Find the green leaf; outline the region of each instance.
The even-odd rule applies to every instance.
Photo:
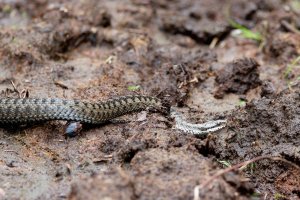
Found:
[[[246,106],[246,101],[242,100],[239,101],[239,106],[242,107]]]
[[[140,85],[131,85],[133,86],[129,86],[126,88],[130,91],[136,91],[140,89]]]
[[[284,77],[287,79],[295,66],[299,63],[300,59],[300,56],[299,56],[291,62],[287,67],[284,73]]]
[[[222,160],[218,160],[218,162],[222,164],[226,167],[231,167],[231,163],[228,161]]]
[[[275,193],[274,195],[274,199],[276,200],[287,199],[287,197],[279,193]]]
[[[232,20],[229,20],[229,22],[232,27],[241,31],[243,37],[249,39],[255,40],[261,42],[263,38],[261,34],[258,32],[254,32],[249,29],[248,28],[237,23]]]

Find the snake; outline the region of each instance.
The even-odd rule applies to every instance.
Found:
[[[118,117],[135,112],[149,109],[153,109],[165,113],[167,109],[160,99],[152,96],[136,95],[128,95],[126,96],[121,96],[103,101],[98,101],[92,102],[80,100],[53,98],[0,98],[0,124],[23,124],[35,122],[55,120],[64,120],[69,122],[65,132],[68,137],[75,137],[82,127],[81,123],[92,124],[102,124],[108,121],[111,121]],[[202,124],[193,124],[186,121],[171,107],[170,113],[171,117],[175,118],[176,128],[186,133],[191,133],[197,135],[204,135],[208,133],[214,132],[226,126],[226,120],[218,120],[212,121]]]
[[[5,124],[23,123],[56,120],[62,120],[86,123],[91,124],[100,124],[129,113],[145,110],[148,108],[158,109],[162,107],[162,103],[160,99],[151,96],[135,95],[129,95],[125,96],[122,96],[110,99],[106,101],[93,102],[78,100],[72,100],[56,98],[0,98],[0,123]]]

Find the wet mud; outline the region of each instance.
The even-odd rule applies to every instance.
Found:
[[[190,123],[203,123],[210,120],[227,119],[227,126],[219,131],[203,136],[188,134],[175,129],[174,121],[168,113],[145,111],[122,117],[125,123],[111,123],[90,127],[85,126],[76,137],[69,138],[63,135],[67,122],[55,121],[32,124],[0,126],[0,199],[209,199],[300,199],[300,138],[300,110],[299,23],[300,9],[299,2],[291,0],[253,1],[234,0],[140,1],[58,0],[50,1],[44,0],[26,1],[0,1],[0,97],[52,97],[93,101],[99,101],[120,95],[139,94],[151,95],[162,99],[167,106],[174,106]],[[245,29],[253,34],[260,33],[254,38],[244,34]],[[242,165],[246,160],[251,162]]]

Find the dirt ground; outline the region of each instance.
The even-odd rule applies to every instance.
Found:
[[[134,94],[148,94],[167,100],[172,106],[176,106],[190,122],[200,123],[214,119],[228,119],[227,127],[215,133],[202,137],[181,132],[175,129],[171,118],[160,113],[142,112],[127,116],[132,121],[127,123],[110,123],[96,127],[83,129],[78,136],[69,139],[64,136],[65,122],[55,121],[11,128],[1,127],[0,132],[0,199],[71,199],[235,199],[300,199],[300,56],[300,2],[296,0],[128,0],[119,1],[85,0],[0,0],[0,91],[1,97],[16,97],[20,95],[32,97],[54,97],[98,101],[121,95]],[[243,163],[250,160],[256,162]]]

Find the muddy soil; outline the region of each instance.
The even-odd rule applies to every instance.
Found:
[[[142,94],[157,96],[169,105],[176,107],[189,122],[198,123],[219,119],[227,119],[227,126],[221,130],[204,136],[193,135],[176,130],[172,118],[164,113],[142,112],[123,117],[128,123],[109,123],[100,126],[84,128],[75,138],[65,137],[64,132],[67,122],[59,121],[22,125],[0,126],[0,199],[196,199],[300,199],[300,57],[300,2],[295,0],[256,0],[252,1],[236,0],[172,0],[126,0],[122,1],[82,0],[1,0],[0,5],[0,97],[52,97],[98,101],[121,95]],[[257,160],[239,168],[234,166],[253,159]]]

